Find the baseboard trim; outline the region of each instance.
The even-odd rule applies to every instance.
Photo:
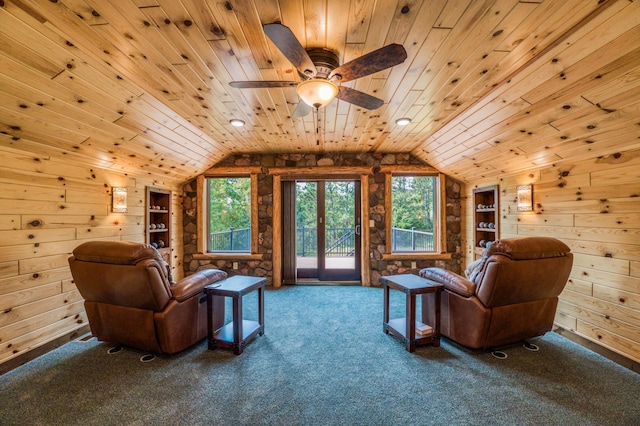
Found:
[[[559,327],[557,327],[554,332],[602,356],[630,370],[640,374],[640,363],[625,357],[611,350],[601,346],[596,343],[576,334],[569,330]]]
[[[362,281],[348,281],[344,280],[340,281],[321,281],[317,279],[313,278],[304,278],[298,279],[295,283],[291,283],[292,285],[305,286],[362,286]]]
[[[87,324],[67,334],[60,337],[35,348],[1,364],[0,365],[0,376],[28,362],[53,350],[90,332],[90,326]]]

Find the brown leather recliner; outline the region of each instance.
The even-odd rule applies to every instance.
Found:
[[[437,268],[426,268],[420,271],[420,276],[443,284],[445,288],[442,293],[441,308],[441,334],[464,346],[475,349],[484,349],[505,346],[544,334],[552,329],[558,298],[566,283],[572,267],[573,257],[568,246],[556,239],[543,237],[521,237],[497,241],[485,250],[482,258],[473,264],[474,268],[469,273],[468,279],[449,271]],[[423,296],[423,317],[433,325],[432,294]]]
[[[85,301],[85,308],[92,333],[99,340],[131,347],[150,352],[172,354],[183,350],[207,336],[207,302],[202,289],[207,285],[223,279],[228,275],[224,271],[213,269],[200,271],[177,282],[172,282],[168,265],[154,247],[145,244],[115,241],[97,241],[80,244],[69,259],[72,276],[79,291]],[[224,298],[214,298],[213,315],[215,330],[224,324]]]

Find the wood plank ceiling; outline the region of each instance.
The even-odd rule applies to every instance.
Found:
[[[442,171],[464,181],[545,166],[568,159],[592,158],[640,148],[640,1],[620,0],[402,0],[226,0],[0,0],[0,142],[4,149],[37,157],[110,169],[134,175],[158,175],[173,181],[187,181],[230,154],[264,152],[368,152],[387,153],[410,152]],[[407,61],[391,69],[344,84],[385,100],[381,108],[371,111],[335,99],[318,117],[291,118],[298,100],[294,88],[234,89],[227,84],[234,80],[298,80],[296,70],[262,32],[262,25],[275,22],[289,26],[305,48],[324,47],[335,51],[343,63],[385,45],[400,42],[408,52]],[[235,117],[246,121],[246,127],[234,128],[228,122]],[[406,127],[397,126],[394,121],[405,116],[413,121]]]

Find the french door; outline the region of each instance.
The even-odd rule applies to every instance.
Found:
[[[295,263],[295,282],[307,279],[322,281],[357,281],[361,279],[360,269],[361,229],[360,182],[353,180],[313,180],[313,181],[295,181],[295,203],[290,202],[289,207],[295,206],[295,214],[283,215],[285,222],[283,228],[285,234],[290,234],[287,239],[291,242],[284,251],[285,270],[288,258],[289,268]],[[295,257],[292,252],[295,245]]]

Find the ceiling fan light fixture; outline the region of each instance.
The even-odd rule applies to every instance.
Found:
[[[242,120],[238,119],[233,119],[229,122],[232,126],[237,127],[243,127],[245,124],[246,123]]]
[[[409,118],[400,118],[396,120],[396,125],[400,126],[404,126],[408,125],[411,121],[411,119]]]
[[[296,91],[299,97],[307,104],[315,108],[323,107],[327,105],[335,98],[338,93],[338,87],[330,81],[316,78],[304,81],[297,86]]]

